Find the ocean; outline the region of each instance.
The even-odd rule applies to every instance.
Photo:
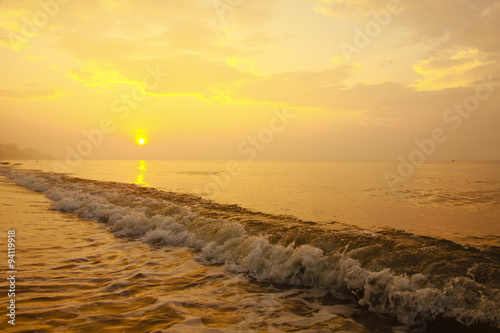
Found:
[[[398,162],[381,162],[84,161],[69,173],[54,173],[53,161],[10,161],[0,169],[1,262],[7,277],[8,230],[15,230],[16,295],[8,298],[9,279],[0,283],[2,287],[0,329],[12,332],[336,332],[500,332],[500,162],[425,162],[395,182],[388,181],[387,174],[398,175]],[[8,322],[9,301],[15,298],[15,326]]]

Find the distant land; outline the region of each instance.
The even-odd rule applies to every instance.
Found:
[[[33,148],[20,149],[17,145],[13,144],[0,144],[0,160],[40,160],[55,159],[49,154],[45,153]]]

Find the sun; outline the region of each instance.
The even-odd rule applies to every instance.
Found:
[[[136,140],[137,144],[140,145],[145,145],[147,143],[147,139],[144,137],[138,137]]]

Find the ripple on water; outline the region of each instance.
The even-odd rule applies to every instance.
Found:
[[[350,332],[389,331],[401,325],[397,322],[384,319],[357,305],[353,298],[336,298],[327,289],[304,288],[297,286],[282,286],[266,282],[258,282],[239,272],[237,266],[206,265],[198,253],[183,247],[149,245],[130,239],[116,238],[98,223],[48,210],[49,202],[38,194],[25,191],[10,204],[18,205],[17,213],[8,218],[17,222],[19,250],[29,249],[29,255],[23,256],[21,286],[18,298],[21,310],[15,331],[116,332],[170,331],[183,332],[221,331],[226,332],[259,330],[300,331],[298,330]],[[358,233],[353,231],[337,232],[324,244],[300,228],[281,230],[270,223],[268,227],[276,236],[276,243],[290,244],[316,242],[316,246],[351,246],[352,257],[347,263],[355,262],[354,258],[374,258],[373,263],[401,262],[432,255],[432,250],[445,245],[458,251],[456,244],[445,244],[437,240],[414,238],[394,230],[375,234]],[[384,279],[397,279],[382,269],[371,278],[373,288],[382,286]],[[380,258],[380,249],[389,248],[398,251],[393,258]],[[40,201],[36,207],[24,206],[24,198]],[[297,263],[293,247],[290,246],[288,259]],[[231,235],[220,231],[216,236],[229,240]],[[452,262],[452,269],[461,269],[460,262]],[[214,232],[208,228],[200,223],[200,231]],[[297,277],[304,273],[304,268],[296,267]],[[474,275],[485,271],[479,264]],[[252,258],[257,262],[263,258],[256,253]],[[408,269],[407,265],[400,267],[395,264],[393,269]],[[382,239],[381,246],[369,246]],[[422,244],[429,246],[423,250],[417,247]],[[313,246],[301,248],[305,253]],[[235,233],[242,229],[233,225]],[[32,225],[42,226],[35,230]],[[367,271],[357,270],[362,275]],[[416,251],[405,251],[414,247]],[[233,273],[226,269],[233,267]],[[253,273],[258,277],[259,270]],[[411,283],[418,284],[414,278]]]

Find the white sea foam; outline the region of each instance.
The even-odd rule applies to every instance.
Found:
[[[125,194],[118,189],[100,187],[98,183],[66,183],[61,175],[34,174],[27,171],[15,171],[4,169],[3,173],[20,185],[43,193],[53,201],[52,209],[77,214],[81,217],[106,222],[116,236],[136,238],[148,243],[190,247],[199,251],[198,260],[226,265],[229,270],[248,274],[259,280],[283,284],[318,287],[334,291],[355,292],[360,304],[380,313],[391,314],[406,324],[412,325],[435,319],[439,315],[455,318],[465,324],[481,322],[490,324],[500,328],[500,315],[497,310],[500,306],[500,291],[488,288],[466,277],[451,278],[441,290],[432,285],[424,275],[416,274],[412,276],[396,275],[388,268],[377,271],[371,271],[363,267],[359,260],[352,258],[350,253],[325,253],[319,248],[306,244],[297,247],[271,243],[266,237],[249,234],[241,224],[223,219],[216,219],[200,216],[189,207],[149,198]],[[360,255],[362,249],[352,251],[352,255]]]

